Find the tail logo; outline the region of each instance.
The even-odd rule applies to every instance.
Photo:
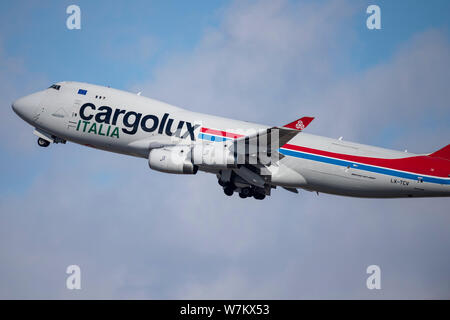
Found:
[[[303,130],[305,127],[302,121],[303,120],[298,120],[298,121],[295,126],[296,129],[299,130]]]

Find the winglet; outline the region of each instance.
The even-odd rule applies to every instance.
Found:
[[[301,118],[283,126],[283,127],[292,129],[300,131],[304,130],[314,119],[314,117],[303,117]]]

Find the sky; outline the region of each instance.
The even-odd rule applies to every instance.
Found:
[[[417,153],[430,153],[450,143],[450,97],[450,1],[436,0],[357,1],[353,0],[286,1],[96,1],[0,1],[0,134],[5,138],[0,141],[0,299],[421,299],[450,298],[450,232],[449,199],[356,199],[302,191],[297,195],[278,189],[263,201],[225,197],[214,175],[179,176],[150,171],[145,160],[99,151],[72,144],[38,147],[32,128],[16,116],[10,107],[13,100],[63,80],[83,81],[134,92],[195,111],[271,125],[284,124],[305,115],[317,117],[308,128],[309,133]],[[66,8],[73,3],[81,8],[81,30],[66,29]],[[66,289],[66,267],[75,264],[81,267],[81,290]],[[380,6],[382,30],[367,30],[367,7],[372,4]],[[368,290],[366,267],[377,264],[381,271],[381,290]]]

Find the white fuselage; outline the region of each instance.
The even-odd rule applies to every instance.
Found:
[[[249,131],[268,128],[268,126],[192,112],[154,100],[134,94],[110,88],[77,82],[61,82],[58,89],[50,88],[17,101],[13,110],[43,134],[113,152],[144,158],[148,158],[150,149],[166,145],[204,142],[215,143],[225,139],[213,134],[202,134],[201,127],[235,134],[246,135]],[[284,157],[271,167],[270,185],[291,188],[302,188],[308,190],[342,195],[362,197],[405,197],[450,196],[449,160],[442,160],[438,164],[442,170],[449,169],[447,176],[442,174],[436,175],[433,167],[426,170],[423,166],[417,171],[395,167],[385,167],[370,159],[366,163],[359,160],[369,158],[387,160],[420,157],[416,155],[307,134],[302,132],[289,141],[287,145],[281,147],[280,152]],[[200,165],[200,170],[217,174],[217,170]],[[25,105],[33,100],[34,106]],[[430,167],[435,163],[430,160]]]

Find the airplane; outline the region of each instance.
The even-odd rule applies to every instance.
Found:
[[[107,87],[78,82],[64,81],[52,85],[46,89],[18,99],[12,103],[12,108],[17,115],[33,127],[40,147],[48,147],[50,143],[64,143],[68,141],[103,150],[147,159],[150,169],[175,174],[195,174],[199,171],[215,174],[225,194],[231,196],[237,192],[241,198],[251,197],[261,201],[278,187],[294,193],[299,193],[298,189],[314,192],[365,198],[448,197],[450,193],[450,145],[430,154],[416,154],[391,150],[308,134],[304,131],[314,118],[304,117],[282,126],[269,126],[193,112],[136,94]]]

